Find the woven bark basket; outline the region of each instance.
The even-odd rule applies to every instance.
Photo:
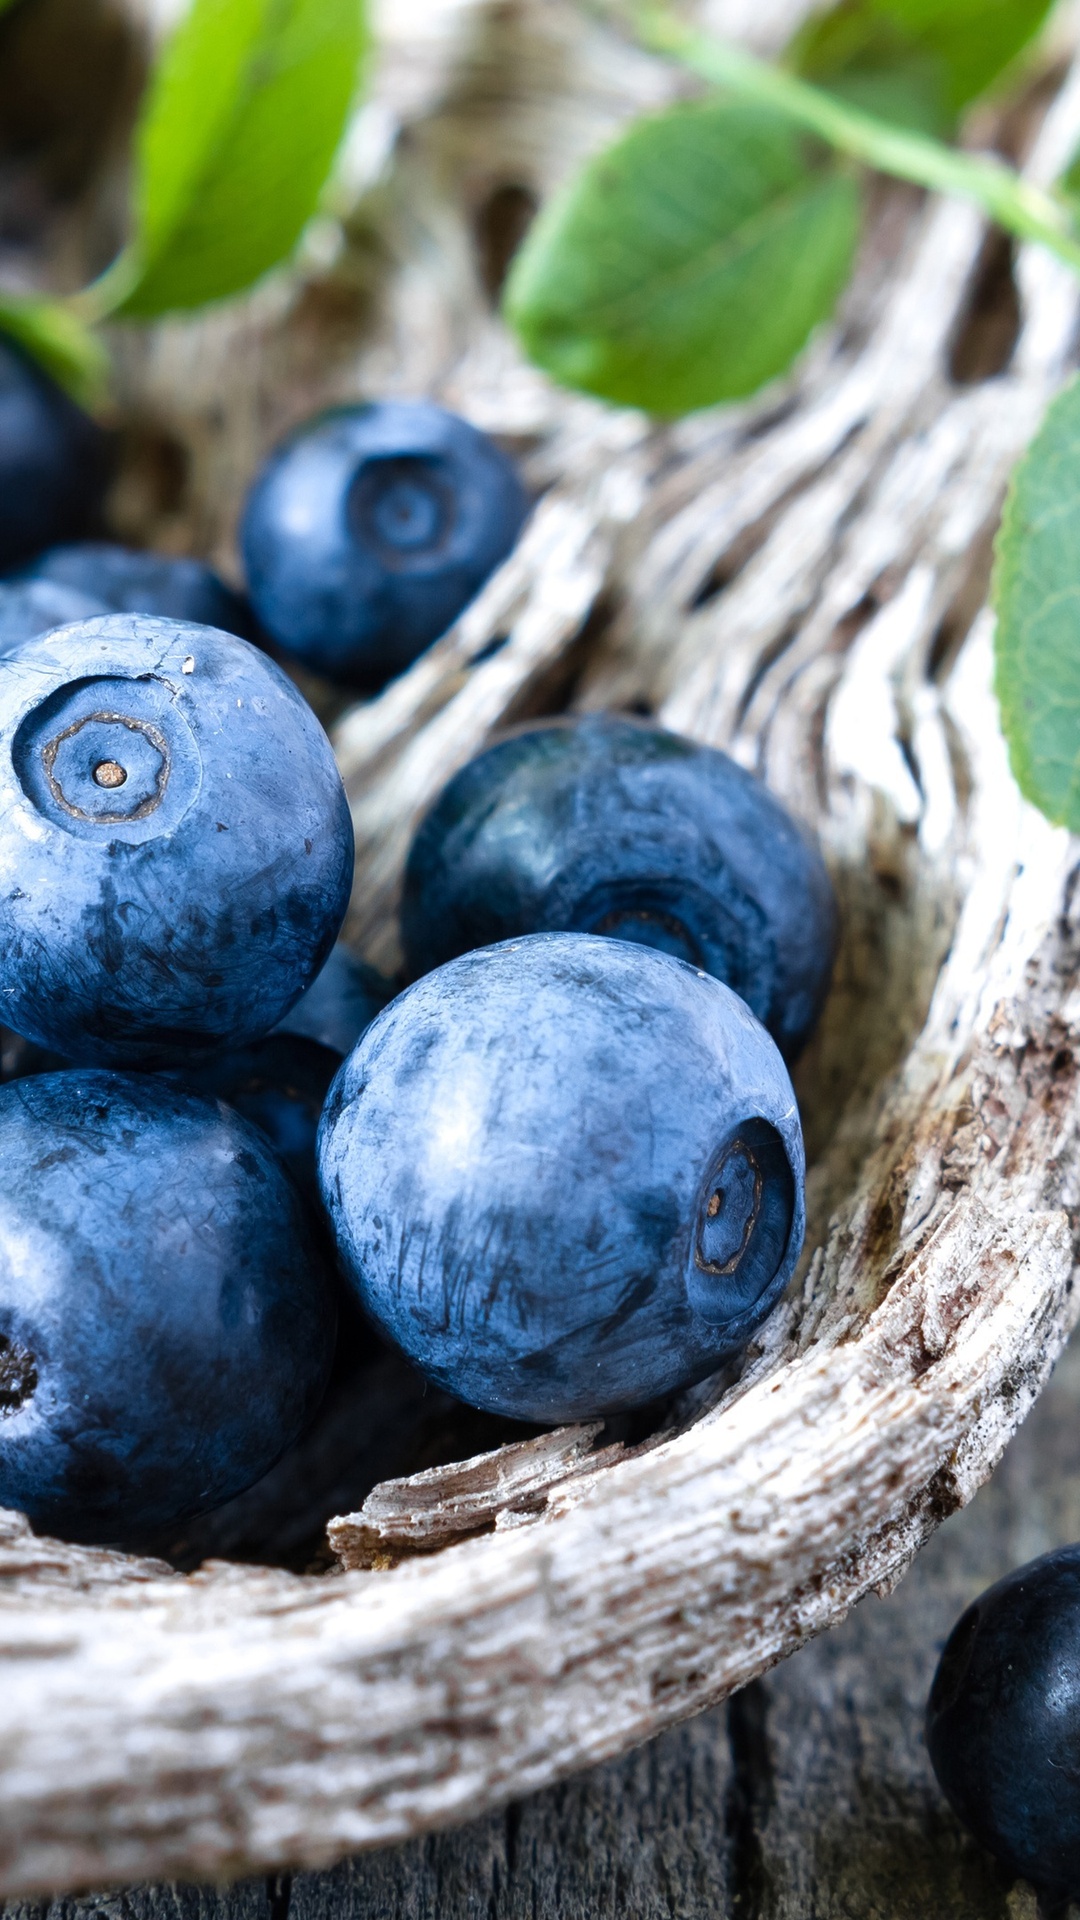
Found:
[[[412,825],[451,772],[509,720],[562,708],[630,707],[735,753],[818,830],[841,897],[845,931],[831,1004],[797,1078],[810,1156],[808,1242],[799,1278],[739,1368],[680,1397],[645,1435],[565,1429],[380,1484],[329,1528],[340,1563],[317,1574],[229,1561],[226,1549],[197,1568],[37,1539],[14,1513],[0,1528],[0,1886],[6,1893],[317,1864],[471,1814],[639,1742],[724,1696],[900,1577],[933,1526],[972,1496],[1040,1389],[1078,1311],[1074,1289],[1080,933],[1076,848],[1021,802],[1007,768],[990,688],[989,548],[1008,472],[1070,366],[1080,313],[1078,284],[1041,252],[1008,253],[970,208],[875,185],[859,269],[838,321],[785,384],[752,403],[664,427],[557,392],[521,362],[496,317],[491,293],[530,205],[629,114],[671,97],[676,79],[561,0],[492,5],[389,1],[373,90],[350,138],[340,208],[312,231],[301,272],[212,317],[116,338],[120,398],[134,452],[116,511],[138,536],[230,560],[236,507],[259,455],[285,427],[331,399],[423,391],[461,409],[516,451],[539,499],[521,545],[452,632],[376,701],[328,715],[354,810],[359,862],[348,937],[380,965],[395,964],[395,895]],[[1052,179],[1080,141],[1080,87],[1067,18],[1050,67],[997,127],[1036,178]],[[798,7],[716,5],[712,18],[768,51],[784,41]],[[181,448],[189,470],[182,501],[146,486],[153,448]],[[378,1423],[368,1400],[337,1420]]]

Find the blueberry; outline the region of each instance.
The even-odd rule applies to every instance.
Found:
[[[0,339],[0,571],[6,571],[43,546],[81,534],[97,518],[106,479],[106,442],[100,430],[36,364],[8,339]]]
[[[11,653],[27,640],[65,625],[101,615],[109,611],[104,603],[85,594],[47,580],[0,581],[0,653]]]
[[[656,947],[709,972],[738,991],[790,1059],[809,1035],[828,989],[835,943],[835,908],[831,884],[817,849],[762,784],[722,753],[655,727],[616,715],[550,723],[508,736],[459,770],[421,825],[408,858],[401,926],[410,973],[419,974],[473,947],[528,933],[561,929],[587,931]]]
[[[379,1016],[341,1070],[329,1094],[319,1137],[320,1183],[346,1273],[371,1316],[432,1380],[476,1406],[521,1419],[560,1422],[633,1408],[703,1377],[748,1340],[791,1278],[804,1233],[803,1146],[794,1094],[777,1048],[740,999],[721,983],[673,958],[637,945],[578,934],[547,934],[470,953],[418,981]]]
[[[428,403],[396,402],[335,409],[307,423],[273,453],[255,480],[244,510],[241,541],[251,599],[266,630],[282,647],[330,678],[373,691],[404,669],[454,621],[516,541],[528,504],[512,464],[486,436],[456,416]]]
[[[327,737],[288,678],[258,650],[222,631],[138,616],[110,615],[26,643],[15,656],[0,659],[0,1008],[6,1025],[73,1060],[92,1064],[152,1066],[190,1058],[192,1049],[252,1040],[278,1021],[319,972],[343,918],[351,882],[352,835],[347,803]]]
[[[23,1080],[0,1090],[0,1419],[0,1503],[25,1511],[38,1528],[101,1543],[122,1540],[221,1504],[260,1478],[306,1425],[322,1397],[332,1358],[335,1324],[334,1290],[311,1237],[303,1204],[266,1141],[234,1113],[147,1077],[81,1070]]]
[[[254,637],[254,623],[246,601],[201,561],[139,550],[102,542],[84,542],[55,547],[39,555],[22,573],[22,579],[48,581],[101,602],[101,611],[137,613],[214,627],[248,638]]]
[[[1015,1872],[1036,1883],[1080,1894],[1080,1545],[1069,1545],[1017,1569],[986,1591],[959,1619],[945,1646],[930,1693],[926,1724],[927,1745],[936,1776],[953,1809],[977,1839]]]
[[[170,1081],[204,1097],[223,1100],[268,1137],[297,1183],[310,1199],[318,1200],[315,1154],[317,1130],[327,1092],[341,1062],[341,1052],[300,1034],[278,1030],[243,1047],[226,1050],[194,1066],[170,1070]]]
[[[350,1052],[363,1033],[393,994],[392,984],[373,968],[356,958],[342,942],[334,947],[320,974],[275,1030],[302,1035],[343,1056]]]

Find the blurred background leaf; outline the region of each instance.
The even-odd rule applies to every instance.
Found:
[[[842,0],[839,6],[810,18],[788,48],[788,63],[804,76],[864,109],[906,126],[939,135],[952,133],[961,110],[987,90],[1034,37],[1050,11],[1051,0]]]
[[[92,404],[103,396],[108,370],[107,356],[101,343],[68,306],[57,301],[0,294],[0,332],[14,339],[63,387],[81,404]]]
[[[507,284],[505,311],[531,357],[564,385],[670,417],[749,393],[786,369],[815,327],[830,314],[850,271],[859,225],[858,187],[781,115],[744,103],[715,99],[682,105],[639,122],[596,158],[542,211],[514,262]]]
[[[1052,821],[1080,832],[1080,381],[1074,380],[1052,404],[1033,443],[1015,471],[1007,499],[996,549],[993,595],[997,611],[996,686],[1012,770],[1022,792]]]
[[[1073,158],[1069,166],[1057,182],[1057,190],[1070,205],[1074,222],[1080,223],[1080,151]]]
[[[290,254],[316,207],[340,143],[356,91],[367,38],[362,0],[196,0],[165,48],[144,104],[137,136],[136,227],[130,247],[98,285],[101,306],[128,316],[149,317],[218,300],[248,287]]]

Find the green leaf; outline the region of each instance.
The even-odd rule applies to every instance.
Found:
[[[1080,218],[1080,152],[1076,152],[1056,184],[1057,190],[1070,206],[1074,220]]]
[[[81,404],[91,404],[103,396],[108,370],[107,357],[101,343],[68,306],[58,302],[0,294],[0,332],[14,339],[62,386]]]
[[[965,152],[914,130],[889,124],[781,67],[765,62],[737,44],[696,30],[661,6],[641,0],[635,28],[640,44],[680,63],[709,84],[781,115],[789,123],[815,136],[836,154],[933,191],[955,194],[980,207],[987,217],[1018,238],[1037,241],[1080,274],[1080,244],[1068,199],[1056,189],[1045,189],[1014,171],[995,155]]]
[[[793,41],[787,57],[798,72],[859,106],[921,131],[942,134],[950,132],[960,111],[998,78],[1035,35],[1049,12],[1051,0],[843,0],[833,10],[811,17]]]
[[[996,641],[996,689],[1013,772],[1023,793],[1052,821],[1080,832],[1080,381],[1074,380],[1051,405],[1037,436],[1013,475],[996,546],[993,595],[998,617]]]
[[[104,306],[131,316],[147,317],[220,299],[245,289],[291,252],[317,204],[345,127],[366,43],[363,0],[196,0],[166,47],[142,114],[137,140],[138,172],[135,238],[100,286]]]
[[[829,315],[849,274],[859,226],[859,194],[850,176],[811,158],[809,141],[780,114],[743,103],[715,100],[683,105],[639,122],[591,163],[541,212],[513,265],[505,294],[506,315],[532,358],[564,385],[670,417],[750,393],[787,369],[815,327]]]

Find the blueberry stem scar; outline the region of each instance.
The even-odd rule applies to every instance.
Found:
[[[115,760],[107,759],[100,762],[94,767],[92,776],[96,784],[104,788],[113,789],[123,785],[127,778],[127,771]]]

